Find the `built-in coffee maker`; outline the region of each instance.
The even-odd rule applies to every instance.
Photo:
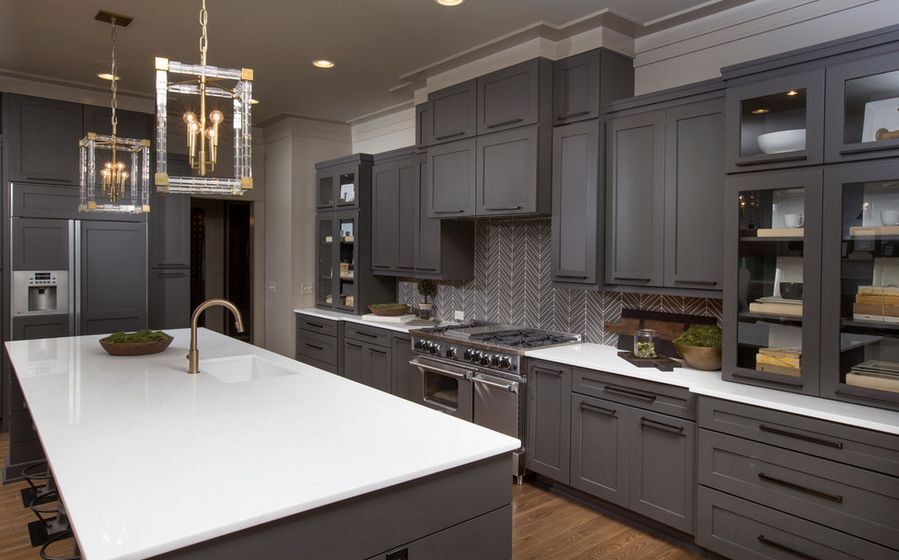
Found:
[[[13,271],[12,276],[12,306],[13,316],[20,316],[68,313],[69,301],[68,278],[68,271]]]

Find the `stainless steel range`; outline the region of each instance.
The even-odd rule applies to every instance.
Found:
[[[509,325],[476,322],[412,331],[412,346],[416,356],[410,363],[418,368],[422,376],[421,404],[517,438],[524,442],[524,417],[526,398],[526,367],[524,353],[530,349],[576,343],[582,339],[579,335],[525,328]],[[519,484],[524,471],[524,446],[514,454],[513,474]]]

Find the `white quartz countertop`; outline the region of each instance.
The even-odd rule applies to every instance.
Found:
[[[365,319],[362,316],[315,308],[302,308],[293,310],[296,313],[316,317],[337,321],[342,321],[355,323],[404,333],[423,328],[436,326],[436,324],[411,326],[402,322]]]
[[[708,372],[685,367],[676,369],[672,372],[662,372],[654,368],[638,368],[617,355],[619,350],[610,346],[587,343],[527,351],[526,356],[543,360],[687,388],[693,393],[792,413],[893,434],[899,434],[899,412],[886,410],[821,398],[724,381],[720,371]]]
[[[200,374],[186,374],[189,330],[167,331],[176,338],[165,353],[142,357],[108,357],[93,336],[8,342],[7,349],[70,516],[83,555],[89,560],[144,558],[511,451],[521,446],[517,440],[205,329],[199,331]],[[228,384],[204,372],[204,360],[250,354],[269,366],[290,370],[288,375]]]

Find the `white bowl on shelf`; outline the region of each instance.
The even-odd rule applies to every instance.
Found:
[[[757,139],[759,147],[764,154],[773,154],[804,150],[806,146],[806,129],[791,129],[759,135]]]

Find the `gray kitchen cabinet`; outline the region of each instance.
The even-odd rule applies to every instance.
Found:
[[[392,344],[392,353],[393,371],[391,387],[392,394],[414,402],[421,402],[423,391],[421,372],[414,366],[409,363],[414,357],[411,342],[411,338],[408,334],[394,333]]]
[[[296,332],[295,359],[301,362],[338,375],[343,375],[344,341],[344,333],[343,322],[297,313],[296,318]],[[362,371],[359,367],[354,371]]]
[[[316,163],[316,205],[318,209],[354,209],[360,207],[360,203],[365,204],[370,199],[372,155],[366,154],[354,154],[346,157]]]
[[[552,199],[552,280],[558,286],[597,287],[602,280],[603,246],[600,242],[602,232],[604,200],[602,196],[600,178],[600,122],[596,119],[555,128],[553,132]]]
[[[413,150],[402,149],[377,156],[373,167],[372,222],[372,270],[374,274],[411,275],[415,267],[415,240],[418,233],[417,215],[420,196],[420,168]]]
[[[628,507],[628,478],[630,470],[628,462],[628,407],[612,402],[576,394],[571,395],[571,485],[580,490],[624,507]]]
[[[349,340],[344,341],[343,354],[344,376],[349,379],[360,383],[368,385],[364,364],[365,358],[365,344]]]
[[[527,469],[568,485],[570,479],[571,387],[571,368],[550,362],[532,361],[528,368],[527,415]]]
[[[629,509],[689,534],[693,534],[694,516],[694,496],[696,487],[695,458],[696,427],[694,422],[638,409],[632,408],[628,411],[628,447],[629,451],[628,502]]]
[[[416,130],[416,137],[415,146],[417,151],[421,152],[426,150],[430,142],[430,105],[427,101],[416,105],[415,108]]]
[[[476,140],[476,214],[480,216],[533,214],[545,214],[549,212],[551,203],[551,128],[531,125],[480,136]]]
[[[73,186],[69,188],[60,188],[60,185],[38,184],[16,182],[9,185],[10,192],[9,199],[11,203],[10,214],[14,217],[32,218],[79,219],[81,216],[78,210],[80,201],[78,189]]]
[[[12,269],[23,271],[61,271],[69,269],[69,260],[70,222],[66,220],[29,218],[13,218],[11,222],[12,234],[11,242],[12,262]]]
[[[145,223],[82,221],[81,226],[81,307],[80,311],[81,333],[85,335],[124,331],[134,331],[147,327],[147,227]]]
[[[659,286],[663,284],[665,168],[665,111],[659,110],[614,119],[608,124],[606,200],[606,281],[610,284],[646,286]]]
[[[611,102],[633,95],[633,61],[630,57],[605,49],[596,49],[555,61],[553,65],[553,125],[561,125],[599,117],[602,107]]]
[[[543,58],[536,58],[481,76],[477,78],[477,134],[484,134],[524,125],[535,124],[540,120],[548,118],[552,101],[552,62]]]
[[[83,136],[83,107],[79,104],[12,94],[3,95],[3,113],[4,145],[6,152],[6,176],[8,181],[38,182],[63,186],[77,187],[79,180],[79,157],[78,144]]]
[[[477,103],[477,81],[473,79],[428,94],[428,102],[430,109],[426,114],[428,121],[425,127],[428,133],[428,144],[432,146],[442,143],[470,137],[476,135]]]
[[[724,136],[724,107],[721,99],[713,99],[672,108],[666,111],[665,184],[665,206],[664,219],[665,235],[664,284],[673,287],[721,289],[723,268],[723,212],[713,210],[722,208],[724,203],[724,154],[721,140]]]
[[[151,124],[155,122],[152,115],[138,112],[117,109],[117,135],[125,138],[136,139],[145,139],[149,140],[153,138]],[[90,105],[83,105],[83,130],[84,136],[89,132],[106,135],[111,135],[112,131],[110,108]]]
[[[190,268],[190,234],[191,196],[186,194],[159,193],[152,187],[150,199],[151,211],[148,217],[150,264],[151,268]],[[170,155],[168,163],[169,172],[175,175],[189,176],[190,172],[187,160],[177,155]]]
[[[12,331],[10,340],[32,340],[46,338],[53,338],[71,336],[72,334],[68,315],[38,315],[34,316],[13,317],[12,322]]]
[[[415,212],[414,222],[418,225],[413,243],[415,277],[448,280],[471,280],[474,276],[474,225],[473,221],[457,220],[442,220],[438,218],[429,217],[430,193],[428,186],[428,169],[427,156],[421,153],[416,160],[419,172],[419,193],[417,197],[418,205]]]
[[[148,315],[148,328],[157,330],[179,328],[186,328],[190,326],[190,315],[192,311],[189,298],[190,290],[190,269],[159,269],[155,268],[149,270]]]
[[[455,142],[429,147],[427,154],[428,185],[429,197],[428,216],[436,218],[453,218],[474,216],[476,204],[476,139],[466,139]]]
[[[347,378],[377,389],[387,392],[391,392],[391,383],[393,374],[392,367],[393,366],[391,349],[367,343],[363,343],[348,339],[344,343],[344,374]]]

